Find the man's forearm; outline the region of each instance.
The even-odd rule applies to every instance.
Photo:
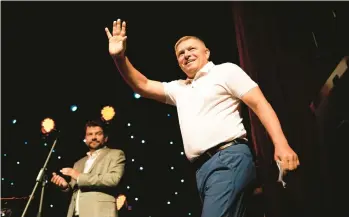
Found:
[[[148,79],[141,73],[135,68],[133,66],[129,60],[128,57],[124,56],[122,57],[113,57],[114,62],[123,78],[132,89],[136,92],[141,94],[145,88],[146,85],[148,81]]]
[[[116,187],[120,181],[121,178],[123,174],[123,172],[119,172],[121,173],[117,173],[97,174],[80,174],[78,182],[79,187],[88,187],[99,188],[112,187]]]
[[[288,145],[287,139],[286,139],[281,127],[279,120],[275,112],[271,106],[267,101],[261,101],[261,102],[257,104],[256,108],[254,110],[255,113],[258,117],[263,125],[266,129],[273,142],[274,146],[284,145]]]

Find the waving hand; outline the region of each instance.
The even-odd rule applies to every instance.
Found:
[[[109,52],[112,57],[119,57],[124,56],[124,55],[126,48],[126,37],[127,39],[126,32],[126,23],[124,20],[121,25],[121,21],[119,18],[118,20],[113,22],[113,28],[112,35],[110,32],[108,28],[106,27],[105,29],[107,36],[109,40]]]

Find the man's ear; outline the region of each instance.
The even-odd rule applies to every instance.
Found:
[[[206,50],[206,52],[205,50],[207,60],[209,60],[210,55],[210,51],[207,47]]]
[[[108,136],[105,137],[105,142],[109,141],[108,140]]]

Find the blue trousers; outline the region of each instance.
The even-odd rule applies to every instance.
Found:
[[[202,165],[196,172],[196,177],[197,185],[202,203],[203,205],[201,217],[240,217],[244,216],[246,208],[245,200],[252,195],[252,190],[251,186],[256,177],[256,171],[252,154],[249,148],[246,144],[236,144],[218,152]]]

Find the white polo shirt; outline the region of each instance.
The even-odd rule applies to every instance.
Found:
[[[240,98],[250,90],[258,85],[238,66],[232,63],[225,63],[217,65],[213,64],[213,62],[209,62],[197,73],[194,79],[181,80],[177,80],[169,82],[163,82],[166,96],[166,103],[176,106],[178,114],[179,122],[186,156],[191,161],[207,150],[222,142],[229,141],[237,138],[246,137],[246,131],[242,123],[242,118],[240,114]]]

